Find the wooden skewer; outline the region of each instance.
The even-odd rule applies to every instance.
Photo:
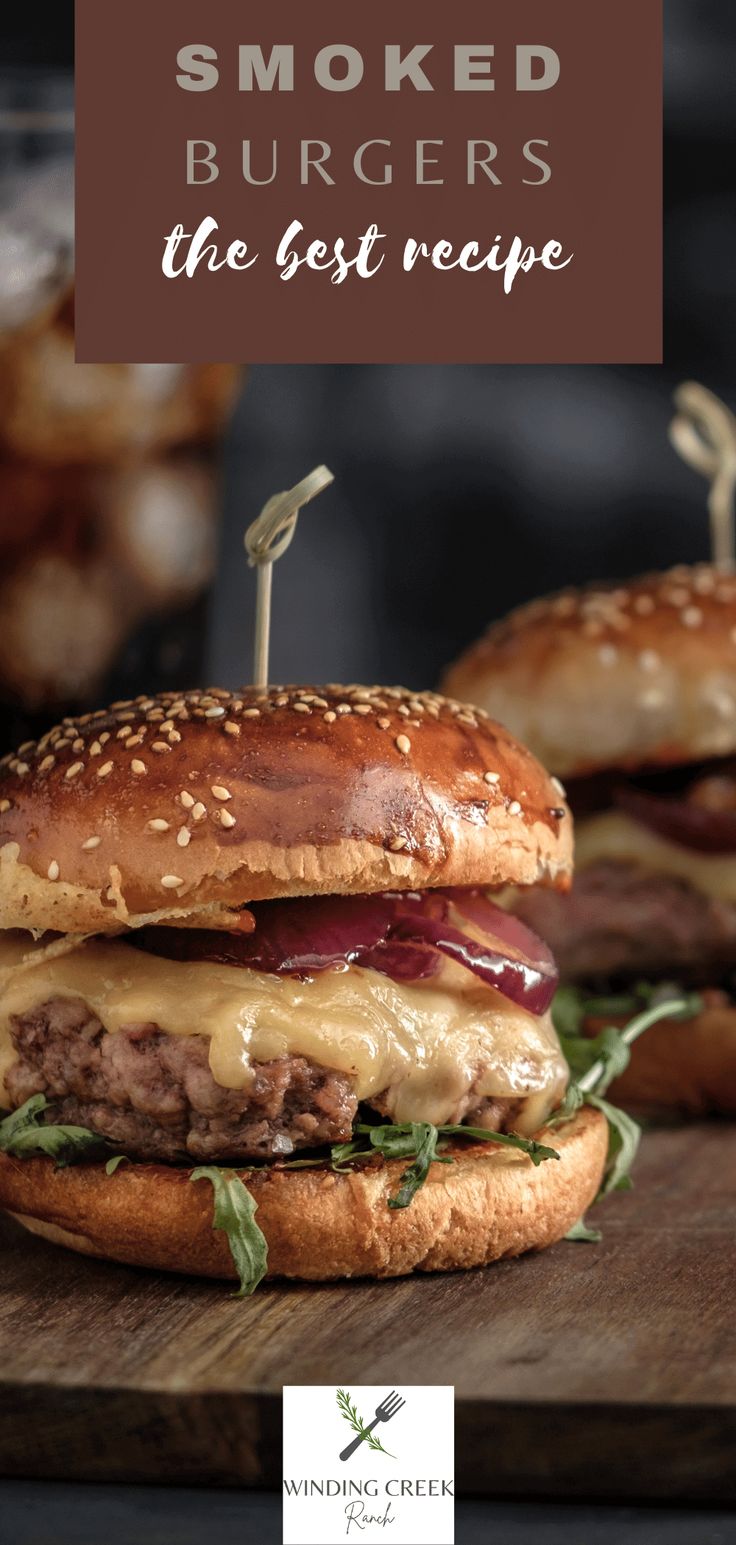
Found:
[[[257,568],[257,587],[254,653],[254,685],[264,688],[268,685],[268,674],[273,564],[287,549],[292,541],[300,509],[314,498],[334,481],[334,475],[322,464],[311,472],[293,488],[275,495],[267,502],[258,518],[247,529],[244,540],[249,566]]]
[[[686,382],[673,394],[677,412],[670,425],[670,442],[687,463],[708,478],[711,484],[708,505],[710,517],[712,559],[715,566],[725,571],[732,571],[736,563],[736,546],[734,536],[736,493],[736,417],[718,397],[703,386],[693,382]]]

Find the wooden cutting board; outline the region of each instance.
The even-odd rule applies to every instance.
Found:
[[[453,1383],[456,1389],[458,1485],[465,1493],[733,1503],[736,1499],[736,1125],[714,1123],[653,1131],[645,1139],[634,1192],[613,1198],[598,1211],[605,1238],[599,1246],[564,1243],[545,1253],[465,1274],[317,1287],[268,1285],[247,1301],[234,1300],[227,1286],[160,1276],[82,1259],[29,1237],[7,1219],[0,1225],[0,1470],[4,1475],[272,1486],[280,1485],[280,1393],[283,1383]]]

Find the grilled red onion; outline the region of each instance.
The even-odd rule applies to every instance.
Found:
[[[710,809],[684,798],[653,795],[629,785],[623,785],[615,791],[615,803],[634,820],[665,839],[692,850],[707,854],[730,854],[736,852],[736,811]]]
[[[373,896],[299,898],[253,904],[256,929],[248,935],[227,935],[212,931],[157,928],[140,930],[136,942],[151,952],[171,958],[216,961],[271,973],[307,976],[335,966],[352,964],[374,969],[398,981],[418,981],[436,974],[445,955],[533,1014],[545,1013],[557,986],[557,972],[551,952],[526,926],[494,905],[480,890],[452,890],[417,892],[388,892]]]

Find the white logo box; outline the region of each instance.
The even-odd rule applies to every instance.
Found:
[[[366,1385],[285,1386],[283,1392],[283,1545],[334,1545],[344,1541],[383,1542],[387,1545],[454,1545],[454,1386]],[[371,1435],[384,1451],[362,1440],[346,1458],[340,1457],[374,1420],[379,1409],[391,1415],[374,1426]]]

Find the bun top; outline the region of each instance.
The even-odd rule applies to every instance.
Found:
[[[609,769],[678,764],[733,753],[736,749],[736,577],[704,565],[645,576],[621,587],[572,589],[522,607],[497,624],[447,672],[444,686],[500,717],[557,776],[581,775]]]
[[[227,928],[237,927],[237,909],[252,900],[323,893],[353,893],[450,885],[553,884],[566,889],[571,873],[572,824],[559,788],[528,752],[486,715],[442,697],[399,689],[326,686],[228,692],[217,689],[143,697],[64,723],[0,763],[0,926],[110,933],[152,922]]]

